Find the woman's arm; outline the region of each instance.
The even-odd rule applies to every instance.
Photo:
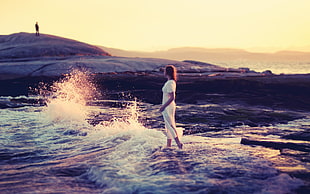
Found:
[[[169,93],[168,92],[169,97],[168,101],[163,105],[161,106],[160,111],[161,112],[163,112],[168,105],[175,100],[175,93],[173,92]]]

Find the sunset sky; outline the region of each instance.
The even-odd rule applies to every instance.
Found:
[[[92,44],[128,50],[150,51],[161,50],[178,47],[233,48],[238,48],[256,51],[273,51],[286,49],[310,51],[310,0],[304,0],[86,0],[0,0],[0,36],[20,32],[34,32],[34,24],[38,20],[41,33],[51,34],[73,39]]]

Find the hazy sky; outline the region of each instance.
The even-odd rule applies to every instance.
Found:
[[[310,50],[310,0],[0,0],[0,34],[4,35],[19,32],[34,32],[34,24],[38,20],[41,33],[57,35],[93,44],[129,50],[159,50],[184,46],[214,48],[236,48],[251,49],[257,51],[272,51],[280,49]]]

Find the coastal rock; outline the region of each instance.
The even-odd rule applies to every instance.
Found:
[[[267,75],[273,75],[272,71],[270,70],[265,70],[267,71],[263,71],[262,74]]]
[[[241,67],[239,68],[238,68],[242,73],[246,73],[250,72],[250,69],[249,68]]]
[[[227,70],[227,68],[225,68],[212,64],[198,61],[190,60],[185,60],[182,62],[189,63],[191,65],[190,69],[189,69],[185,72],[190,73],[195,73],[200,72],[198,73],[209,72],[222,72]]]
[[[114,57],[103,50],[95,46],[69,39],[45,34],[39,36],[29,33],[15,33],[17,34],[5,35],[0,36],[0,80],[10,79],[23,77],[48,76],[59,76],[70,73],[74,69],[78,69],[86,71],[90,73],[108,73],[131,72],[157,72],[162,71],[166,64],[171,64],[175,65],[180,73],[203,73],[212,74],[216,72],[235,73],[240,73],[240,70],[224,68],[216,65],[191,60],[183,61],[183,62],[171,60],[155,58]]]
[[[308,131],[301,131],[303,132],[298,132],[291,134],[283,136],[282,138],[286,139],[299,140],[310,141],[310,132]]]
[[[253,140],[245,138],[242,138],[240,143],[246,145],[258,145],[275,149],[279,149],[280,150],[285,149],[289,149],[296,150],[304,152],[310,152],[310,148],[309,145],[305,144],[301,144],[285,142],[277,142],[269,140]]]
[[[88,44],[73,40],[55,36],[44,34],[37,36],[31,33],[15,33],[17,34],[5,35],[0,35],[0,59],[4,60],[20,58],[46,57],[51,56],[87,56],[91,55],[102,56],[110,56],[110,54],[97,47]]]
[[[39,36],[29,33],[18,33],[16,34],[0,36],[0,80],[13,79],[23,77],[28,77],[47,76],[45,77],[59,76],[70,73],[73,69],[77,69],[93,73],[131,72],[152,71],[158,71],[166,65],[171,64],[178,66],[180,70],[188,68],[186,63],[176,61],[161,59],[135,58],[113,57],[108,53],[98,47],[84,43],[60,37],[44,34]]]
[[[0,61],[0,80],[24,77],[34,77],[43,76],[47,77],[60,76],[70,73],[73,70],[79,70],[87,72],[94,74],[107,73],[132,72],[146,72],[159,71],[168,64],[173,64],[181,68],[185,68],[187,64],[180,62],[162,59],[154,59],[132,58],[115,57],[107,56],[72,56],[70,57],[58,57],[36,58],[29,59],[21,61]]]

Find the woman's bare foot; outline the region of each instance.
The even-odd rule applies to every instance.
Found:
[[[180,141],[178,137],[176,137],[175,140],[180,150],[181,149],[183,148],[183,145]]]

